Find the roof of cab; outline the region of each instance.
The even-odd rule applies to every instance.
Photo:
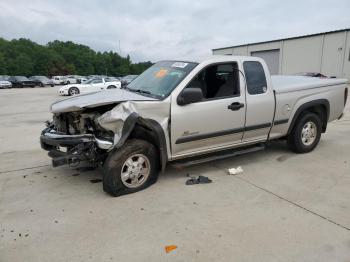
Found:
[[[197,63],[210,62],[220,62],[237,61],[264,61],[264,60],[258,57],[248,56],[243,56],[225,55],[214,55],[207,57],[196,62],[199,62]]]

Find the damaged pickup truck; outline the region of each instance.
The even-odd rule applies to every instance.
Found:
[[[326,131],[327,123],[341,117],[347,100],[348,92],[345,79],[321,79],[298,76],[271,76],[263,59],[252,57],[214,56],[199,63],[178,61],[163,61],[155,64],[124,88],[77,96],[53,103],[51,107],[53,119],[41,133],[41,147],[48,151],[54,167],[67,164],[73,167],[84,161],[103,168],[103,189],[111,195],[116,196],[139,191],[153,184],[168,162],[185,165],[199,163],[262,149],[269,140],[286,139],[288,145],[295,153],[304,153],[312,151],[318,143],[322,134]]]

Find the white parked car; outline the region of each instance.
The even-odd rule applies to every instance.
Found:
[[[66,84],[66,80],[68,79],[64,76],[53,76],[52,79],[54,84],[57,85],[61,85]]]
[[[116,79],[108,78],[96,78],[88,80],[81,84],[71,84],[64,86],[59,89],[59,95],[77,95],[83,93],[88,93],[106,90],[106,89],[121,88],[121,84],[120,80]]]
[[[9,88],[13,87],[12,86],[12,83],[6,80],[1,80],[1,77],[0,80],[0,89]]]
[[[65,84],[75,84],[79,83],[78,78],[80,76],[69,75],[68,76],[64,76],[66,77],[66,81]]]

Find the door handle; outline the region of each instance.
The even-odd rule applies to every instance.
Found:
[[[244,107],[244,104],[243,103],[235,102],[233,103],[229,105],[228,104],[228,109],[233,110],[231,111],[235,111],[239,110],[239,109]]]

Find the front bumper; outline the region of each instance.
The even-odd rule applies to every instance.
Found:
[[[42,131],[40,138],[40,143],[42,148],[50,153],[47,154],[52,158],[52,165],[55,167],[67,164],[78,164],[82,161],[86,161],[95,162],[100,159],[97,153],[102,151],[106,152],[113,147],[113,142],[104,139],[100,139],[91,134],[71,135],[62,134],[55,131],[49,128],[47,128]],[[62,150],[62,148],[66,148],[66,150]]]
[[[12,86],[12,84],[2,84],[1,86],[0,84],[0,89],[11,88]]]

